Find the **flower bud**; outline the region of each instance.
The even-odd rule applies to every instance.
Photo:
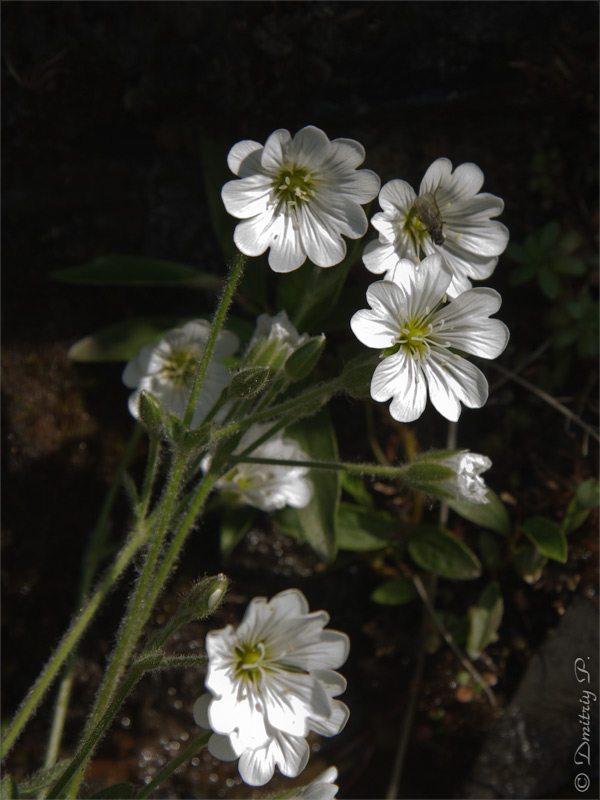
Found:
[[[232,378],[229,389],[229,395],[234,397],[249,398],[253,397],[259,393],[266,385],[269,380],[270,374],[270,368],[267,366],[252,366],[240,369]]]
[[[215,576],[205,576],[196,583],[185,597],[180,612],[180,616],[188,616],[192,619],[203,619],[216,611],[223,601],[229,585],[229,579],[222,572]]]
[[[492,464],[491,460],[485,456],[464,451],[442,451],[427,453],[417,457],[404,471],[404,476],[408,484],[414,489],[446,499],[453,499],[478,504],[489,503],[486,494],[488,489],[480,474],[490,468]]]
[[[160,402],[155,396],[145,391],[141,391],[138,398],[138,411],[140,419],[151,435],[156,436],[162,432],[162,422],[163,410]]]
[[[312,337],[288,357],[285,363],[285,370],[289,378],[295,381],[303,379],[310,373],[317,363],[325,347],[326,339],[324,334]]]

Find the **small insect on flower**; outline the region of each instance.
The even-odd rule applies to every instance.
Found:
[[[440,246],[444,244],[445,240],[445,236],[443,232],[443,222],[441,213],[435,198],[435,193],[427,193],[416,198],[414,206],[418,216],[425,229],[430,235],[434,244]]]

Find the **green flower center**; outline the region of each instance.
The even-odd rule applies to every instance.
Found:
[[[401,320],[401,326],[395,344],[383,351],[382,358],[392,355],[398,352],[401,347],[413,358],[423,358],[430,354],[430,345],[428,340],[432,332],[432,325],[428,321],[429,313],[419,318],[411,320]]]
[[[160,374],[178,390],[191,384],[198,365],[199,358],[199,354],[187,350],[173,351],[165,361]]]
[[[317,183],[314,177],[306,168],[295,166],[290,166],[281,170],[273,179],[273,202],[276,206],[277,212],[282,208],[289,210],[295,209],[304,203],[308,203],[315,194]]]
[[[261,642],[254,645],[246,644],[238,644],[235,648],[236,661],[234,667],[236,678],[245,678],[253,682],[258,682],[262,674],[262,667],[266,653],[264,644]]]

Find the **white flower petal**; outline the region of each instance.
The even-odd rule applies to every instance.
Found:
[[[268,173],[278,172],[284,164],[286,153],[292,140],[289,131],[285,129],[278,129],[269,136],[266,142],[261,155],[261,167]]]
[[[260,155],[264,146],[257,142],[250,140],[245,140],[237,143],[230,149],[227,159],[227,163],[230,170],[236,175],[244,177],[244,173],[251,174],[260,164]]]
[[[425,408],[427,397],[427,385],[421,369],[412,358],[407,357],[402,350],[397,353],[386,358],[376,367],[371,384],[371,396],[377,401],[385,401],[391,398],[390,413],[395,420],[403,422],[411,422],[420,417]]]
[[[460,402],[471,408],[479,408],[485,404],[488,394],[488,385],[484,375],[478,368],[463,358],[449,354],[446,359],[441,356],[429,360],[425,368],[431,402],[440,414],[450,421],[457,421],[461,412]]]
[[[272,181],[265,175],[255,173],[246,178],[229,181],[222,187],[221,197],[227,211],[231,215],[240,219],[246,219],[265,214],[270,217],[269,204],[272,191]]]

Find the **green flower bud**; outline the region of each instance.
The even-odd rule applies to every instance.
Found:
[[[157,436],[162,433],[162,424],[163,410],[161,404],[158,399],[146,391],[142,391],[139,395],[138,400],[138,408],[139,418],[147,429],[150,435]]]
[[[205,576],[196,583],[185,597],[178,615],[189,617],[191,620],[204,618],[215,612],[222,603],[229,586],[229,579],[222,572],[215,576]]]
[[[491,461],[482,455],[464,451],[438,451],[419,455],[403,471],[403,477],[411,488],[446,499],[460,500],[478,504],[489,502],[486,496],[488,490],[480,474],[491,466]]]
[[[310,373],[317,363],[325,347],[326,339],[325,334],[313,337],[303,344],[287,358],[284,366],[288,377],[295,381],[303,379]]]
[[[240,369],[232,378],[229,388],[229,395],[234,397],[247,398],[253,397],[262,391],[265,387],[269,380],[271,369],[267,366],[253,366]]]

